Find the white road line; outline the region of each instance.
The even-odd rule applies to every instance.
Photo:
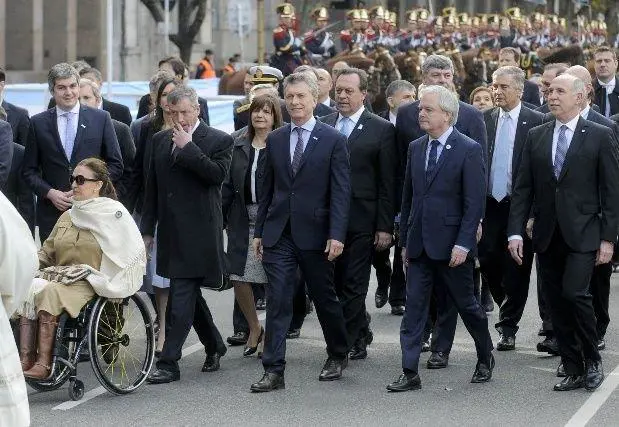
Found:
[[[85,393],[83,398],[78,401],[66,401],[52,408],[52,410],[67,410],[72,409],[106,392],[105,388],[101,386],[96,388]],[[196,352],[204,349],[204,346],[199,342],[183,349],[182,352],[182,357],[185,357]]]
[[[607,376],[601,386],[594,392],[591,395],[566,424],[566,427],[584,426],[594,417],[597,412],[619,385],[619,366],[617,366],[611,374]]]

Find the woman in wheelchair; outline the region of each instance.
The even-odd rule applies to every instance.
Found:
[[[39,251],[39,272],[34,280],[25,303],[18,311],[20,318],[20,358],[24,374],[28,379],[43,380],[50,376],[53,349],[58,317],[63,312],[67,312],[72,318],[76,318],[84,306],[96,295],[111,298],[125,298],[134,294],[141,286],[146,263],[145,250],[140,232],[128,211],[117,199],[105,162],[95,158],[89,158],[80,162],[75,168],[70,179],[73,196],[73,206],[61,215],[52,232]]]

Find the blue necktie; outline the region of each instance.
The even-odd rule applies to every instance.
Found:
[[[428,156],[428,160],[426,170],[426,180],[429,181],[435,168],[436,168],[437,162],[438,146],[440,142],[437,140],[431,140],[431,148]]]
[[[65,152],[68,160],[70,161],[72,154],[73,149],[76,135],[76,129],[74,125],[74,120],[75,120],[73,112],[65,112],[64,117],[66,121],[65,134],[63,143]]]
[[[554,163],[554,174],[557,179],[560,175],[566,156],[568,145],[566,135],[567,126],[563,125],[560,128],[558,138],[555,156]]]
[[[509,164],[510,136],[511,118],[509,114],[505,114],[495,143],[491,167],[491,183],[492,187],[491,192],[492,197],[499,202],[505,198],[508,193],[508,178]]]
[[[350,122],[351,123],[352,122],[350,118],[346,117],[342,117],[341,121],[340,122],[339,132],[341,133],[348,138],[351,132]]]
[[[295,148],[291,166],[292,166],[293,176],[296,175],[299,168],[304,149],[303,145],[303,128],[299,127],[296,127],[295,130],[297,134],[297,140]]]

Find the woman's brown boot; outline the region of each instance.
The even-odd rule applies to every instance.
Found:
[[[37,354],[36,349],[36,343],[37,321],[29,319],[25,317],[20,317],[19,324],[19,344],[20,360],[23,372],[33,368]]]
[[[25,372],[24,373],[25,377],[41,380],[48,378],[51,372],[51,368],[52,356],[55,339],[56,328],[58,324],[57,319],[59,318],[44,311],[40,311],[39,314],[38,351],[38,357],[33,367]]]

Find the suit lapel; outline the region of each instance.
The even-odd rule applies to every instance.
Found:
[[[75,157],[76,159],[76,154],[82,141],[83,135],[87,128],[89,123],[88,112],[85,107],[80,107],[78,118],[78,122],[76,135],[74,143],[73,150],[71,154],[71,163],[74,163]]]
[[[488,155],[491,162],[491,158],[492,160],[496,141],[496,133],[498,122],[500,108],[497,107],[491,111],[490,118],[488,125]]]
[[[322,117],[320,121],[334,128],[335,128],[338,116],[338,113],[333,113],[326,116]]]
[[[56,143],[57,147],[64,156],[69,161],[66,155],[63,144],[59,134],[57,118],[57,108],[55,107],[48,110],[48,117],[50,124],[50,128],[52,129],[53,137]]]
[[[529,127],[527,121],[528,123],[528,115],[522,106],[518,119],[517,126],[515,135],[513,151],[512,158],[512,175],[518,170],[515,166],[519,164],[520,158],[524,144],[526,140]]]
[[[321,132],[321,123],[317,120],[316,123],[307,143],[301,159],[297,173],[298,174],[303,167],[306,160],[311,154],[315,148],[319,140],[319,136]]]
[[[348,138],[348,145],[349,145],[361,135],[366,122],[370,117],[370,113],[366,110],[364,110],[357,123],[355,127],[352,131]]]
[[[425,175],[425,167],[427,148],[429,141],[429,136],[426,134],[423,141],[421,145],[420,154],[419,152],[417,161],[415,161],[414,157],[411,157],[412,165],[416,168],[412,171],[412,175],[417,178],[413,178],[413,187],[415,184],[415,182],[422,183],[420,190],[422,190],[421,193],[424,193],[427,188],[427,181]]]
[[[293,178],[292,165],[292,160],[290,152],[290,143],[292,127],[292,124],[287,124],[287,131],[285,134],[286,138],[284,143],[281,144],[281,148],[284,152],[283,154],[283,158],[286,159],[286,165],[289,173],[289,177],[292,179]]]
[[[558,181],[561,181],[565,175],[573,160],[575,158],[582,147],[587,134],[587,121],[580,116],[567,152],[566,157],[563,164]]]
[[[442,167],[445,163],[450,154],[453,150],[453,146],[456,142],[456,134],[457,130],[454,127],[452,132],[448,138],[446,142],[438,159],[437,164],[427,182],[428,189]],[[424,164],[424,170],[425,168],[425,162]]]

